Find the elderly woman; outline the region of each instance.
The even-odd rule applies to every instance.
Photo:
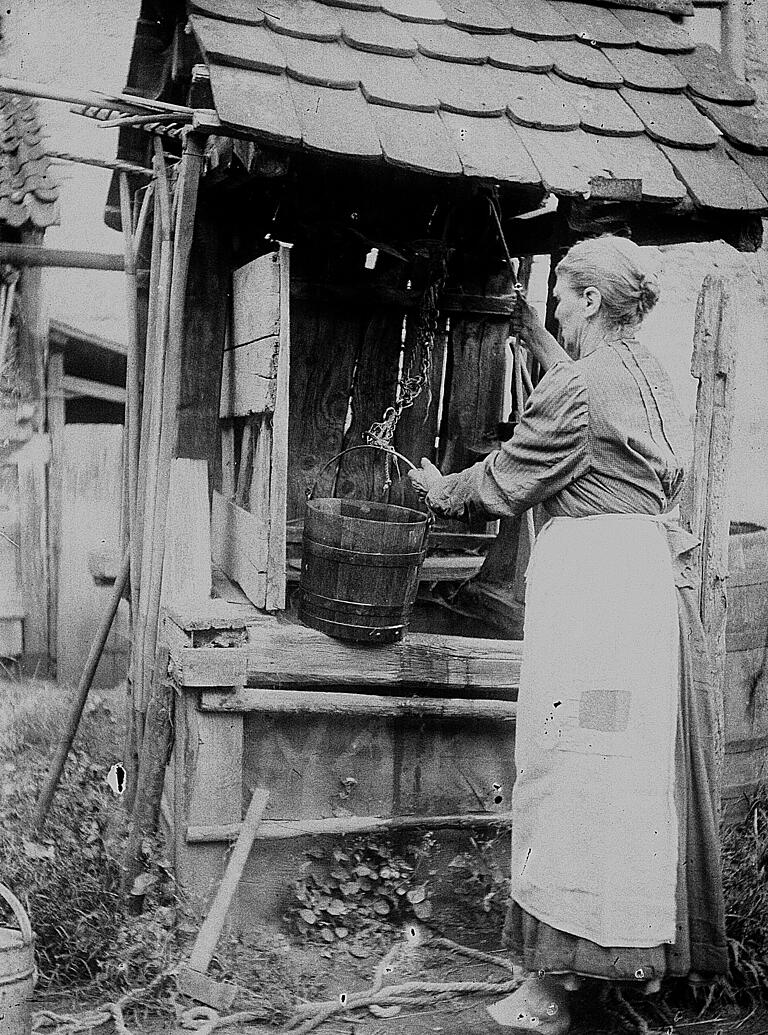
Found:
[[[660,287],[641,250],[629,240],[607,236],[575,245],[557,267],[556,317],[567,352],[545,331],[532,309],[522,302],[514,328],[545,370],[510,441],[468,470],[444,476],[426,459],[410,478],[435,511],[445,515],[513,516],[541,503],[550,517],[538,535],[527,573],[525,632],[518,707],[512,841],[512,896],[504,939],[529,976],[517,992],[482,1012],[465,1030],[486,1033],[530,1030],[559,1035],[570,1027],[569,994],[585,977],[635,983],[653,992],[664,975],[721,974],[727,968],[717,826],[712,799],[711,701],[706,653],[690,572],[682,562],[697,542],[664,517],[680,497],[690,434],[664,370],[635,334],[657,300]]]

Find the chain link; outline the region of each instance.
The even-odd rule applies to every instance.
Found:
[[[440,298],[447,274],[445,257],[441,256],[438,269],[425,289],[419,304],[413,347],[407,360],[407,365],[397,385],[394,404],[386,409],[381,421],[373,423],[364,436],[368,443],[392,450],[392,443],[397,426],[404,410],[410,408],[425,389],[428,395],[428,406],[431,401],[432,356],[438,329]]]

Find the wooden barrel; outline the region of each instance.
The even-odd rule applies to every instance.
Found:
[[[419,568],[424,558],[428,533],[428,515],[413,509],[389,504],[330,498],[308,500],[304,525],[299,614],[305,623],[336,638],[369,643],[390,643],[401,639],[406,630],[416,596]]]
[[[723,796],[724,815],[727,820],[737,820],[745,815],[756,790],[764,783],[768,785],[768,530],[756,525],[733,523],[729,543],[729,577],[727,583],[728,608],[726,634],[725,725],[726,749]]]

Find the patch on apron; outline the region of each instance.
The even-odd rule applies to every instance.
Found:
[[[621,732],[627,729],[629,722],[631,702],[631,691],[616,689],[594,689],[582,692],[579,703],[578,724],[580,728],[606,732]]]

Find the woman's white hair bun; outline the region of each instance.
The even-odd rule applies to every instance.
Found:
[[[658,301],[661,293],[660,279],[657,273],[644,273],[640,276],[638,288],[639,295],[637,305],[639,318],[644,318],[654,307]]]

